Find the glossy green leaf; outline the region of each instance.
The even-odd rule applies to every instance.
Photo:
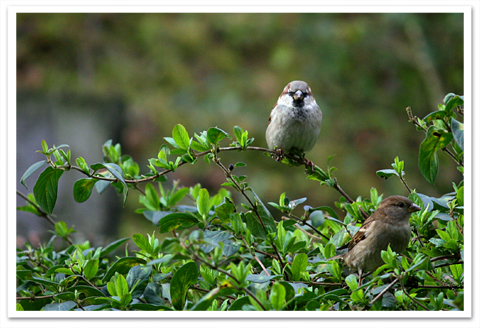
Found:
[[[170,292],[172,304],[176,310],[183,310],[185,303],[186,299],[186,295],[190,286],[196,283],[199,275],[199,271],[197,265],[193,262],[188,262],[178,269],[173,276],[171,281],[170,288]]]
[[[84,178],[86,179],[81,179],[76,181],[74,185],[74,200],[79,203],[85,202],[91,195],[95,183],[99,180],[90,178]]]
[[[25,172],[22,176],[20,180],[21,183],[28,189],[28,188],[25,181],[28,177],[41,167],[47,163],[47,161],[45,160],[41,160],[43,161],[40,161],[31,165]]]
[[[257,217],[251,212],[247,212],[246,215],[246,224],[251,234],[257,238],[264,239],[266,239],[267,235],[265,230],[262,225],[259,221]]]
[[[109,244],[101,250],[100,256],[102,257],[108,254],[116,249],[122,244],[126,241],[130,239],[131,238],[126,237],[115,241]]]
[[[420,146],[419,163],[420,170],[422,174],[429,183],[433,184],[435,180],[437,174],[438,168],[438,162],[437,151],[447,146],[453,139],[453,135],[446,131],[439,129],[434,126],[430,126],[427,132],[427,136],[421,144]]]
[[[231,139],[231,136],[226,132],[216,127],[212,127],[208,129],[207,134],[207,140],[212,144],[216,144],[226,137],[227,137]]]
[[[42,308],[42,311],[69,311],[76,307],[78,305],[73,301],[65,301],[67,302],[58,303],[54,302],[47,305]]]
[[[210,208],[210,197],[207,189],[203,188],[199,191],[199,194],[197,200],[196,199],[198,211],[204,218],[208,215]]]
[[[458,106],[462,106],[464,103],[463,97],[458,95],[455,95],[452,97],[447,98],[448,94],[445,98],[447,101],[445,104],[445,113],[446,111],[447,115],[450,115],[454,108]]]
[[[148,283],[144,291],[144,297],[146,302],[150,304],[157,305],[164,305],[164,303],[162,297],[162,287],[158,284],[153,282],[149,282],[151,283]]]
[[[292,279],[296,281],[301,279],[303,273],[306,269],[308,264],[308,256],[304,253],[300,253],[295,256],[295,257],[292,263],[291,272],[292,270]]]
[[[85,265],[83,269],[84,274],[87,280],[89,280],[93,278],[96,275],[99,268],[99,260],[97,259],[90,259],[85,262]]]
[[[172,132],[172,136],[176,144],[182,149],[186,150],[189,148],[190,140],[188,133],[183,125],[179,124],[177,124],[174,128]]]
[[[198,219],[194,216],[190,214],[186,213],[172,213],[163,217],[159,220],[157,224],[160,228],[160,233],[166,233],[175,229],[183,229],[188,228],[198,223]]]
[[[247,274],[246,280],[251,282],[258,283],[262,283],[269,282],[269,281],[283,277],[282,275],[272,275],[268,276],[264,274],[249,274],[248,276]]]
[[[389,178],[394,175],[396,176],[400,176],[399,175],[395,170],[391,169],[382,169],[384,170],[380,170],[376,171],[377,176],[381,177],[379,178],[384,178],[385,180]]]
[[[464,150],[464,124],[452,118],[451,121],[451,126],[453,135],[456,142],[461,149]]]
[[[39,206],[48,214],[52,214],[56,201],[57,197],[58,187],[58,182],[60,178],[64,172],[63,170],[55,169],[51,167],[47,167],[40,175],[35,185],[33,190],[35,198]]]
[[[124,257],[119,259],[118,259],[108,270],[104,277],[103,276],[103,281],[109,281],[113,275],[117,272],[121,274],[125,274],[128,273],[131,268],[137,265],[142,264],[146,264],[146,261],[143,259],[135,257]]]
[[[283,307],[285,305],[286,297],[286,292],[285,287],[281,284],[277,282],[272,287],[270,295],[270,301],[272,305],[275,310],[280,311]]]

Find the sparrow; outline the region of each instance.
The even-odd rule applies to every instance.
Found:
[[[315,145],[319,136],[322,122],[322,113],[313,96],[310,88],[306,82],[302,81],[293,81],[286,85],[277,102],[271,112],[268,122],[268,126],[266,132],[266,139],[269,149],[277,149],[277,160],[280,160],[283,154],[296,154],[304,157],[305,153],[311,150]]]
[[[372,271],[385,264],[381,257],[381,250],[387,250],[388,244],[395,253],[401,253],[407,248],[411,235],[411,229],[409,223],[410,214],[421,210],[421,208],[409,199],[403,196],[396,195],[388,197],[381,202],[375,212],[369,217],[366,220],[347,245],[348,249],[347,253],[335,256],[329,259],[342,258],[350,268],[358,270],[359,274],[359,286],[361,283],[362,273]]]

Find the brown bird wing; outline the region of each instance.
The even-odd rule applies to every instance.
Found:
[[[366,238],[368,230],[372,227],[372,225],[375,221],[375,216],[373,215],[366,220],[357,232],[352,238],[348,245],[348,250],[350,250],[357,244],[361,241]]]

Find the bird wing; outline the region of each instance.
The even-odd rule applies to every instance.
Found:
[[[350,242],[348,244],[348,250],[350,250],[361,241],[365,239],[368,235],[368,231],[372,228],[375,221],[375,220],[374,216],[370,216],[363,224],[357,232],[352,238]]]

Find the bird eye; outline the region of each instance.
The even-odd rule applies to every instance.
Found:
[[[398,204],[397,202],[397,206],[401,208],[405,207],[405,204],[401,202],[399,202]]]

